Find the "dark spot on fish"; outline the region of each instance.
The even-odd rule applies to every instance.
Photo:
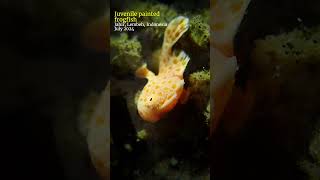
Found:
[[[152,98],[150,98],[150,101],[152,101]]]
[[[319,42],[317,40],[313,40],[313,44],[314,42],[315,44]]]

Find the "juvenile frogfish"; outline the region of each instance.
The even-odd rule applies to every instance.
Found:
[[[142,90],[138,98],[137,105],[137,109],[139,114],[143,120],[151,122],[156,122],[175,107],[178,102],[184,98],[180,97],[185,97],[186,91],[184,88],[184,84],[185,84],[183,76],[185,70],[190,59],[188,55],[183,51],[176,53],[172,51],[172,47],[179,39],[189,28],[189,19],[182,16],[178,16],[169,23],[164,33],[164,38],[160,55],[159,60],[159,70],[157,75],[148,69],[146,63],[136,70],[136,75],[141,78],[146,78],[148,81]]]

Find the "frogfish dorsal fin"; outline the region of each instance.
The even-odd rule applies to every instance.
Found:
[[[188,30],[189,26],[189,19],[186,17],[182,16],[178,16],[169,23],[165,31],[164,35],[164,39],[162,47],[162,53],[165,54],[171,54],[171,51],[172,47],[184,33]]]
[[[183,77],[183,74],[190,59],[190,57],[183,51],[179,51],[181,52],[177,55],[175,55],[171,56],[169,63],[168,63],[166,68],[168,72],[168,74],[172,74],[181,77]]]

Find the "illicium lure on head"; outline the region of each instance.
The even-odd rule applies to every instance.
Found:
[[[159,120],[162,116],[173,109],[177,103],[180,98],[185,94],[184,85],[185,84],[183,76],[186,67],[190,59],[188,55],[183,51],[177,54],[172,52],[172,47],[179,39],[189,28],[189,19],[182,16],[178,16],[169,23],[165,31],[163,43],[161,52],[159,60],[159,71],[158,75],[156,75],[148,69],[146,64],[142,65],[136,72],[137,77],[145,78],[149,79],[147,83],[144,87],[138,99],[137,106],[138,111],[140,116],[145,120],[151,122],[155,122]]]

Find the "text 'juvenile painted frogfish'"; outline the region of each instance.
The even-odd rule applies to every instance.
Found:
[[[137,105],[138,112],[142,119],[151,122],[157,122],[161,117],[174,108],[181,97],[185,95],[183,74],[190,59],[188,55],[183,51],[177,54],[172,52],[172,47],[179,39],[189,28],[189,19],[182,16],[178,16],[169,23],[165,31],[164,36],[161,52],[159,59],[159,69],[158,76],[148,69],[146,64],[143,64],[136,72],[136,76],[143,78],[147,78],[148,82],[147,82],[138,98]]]

